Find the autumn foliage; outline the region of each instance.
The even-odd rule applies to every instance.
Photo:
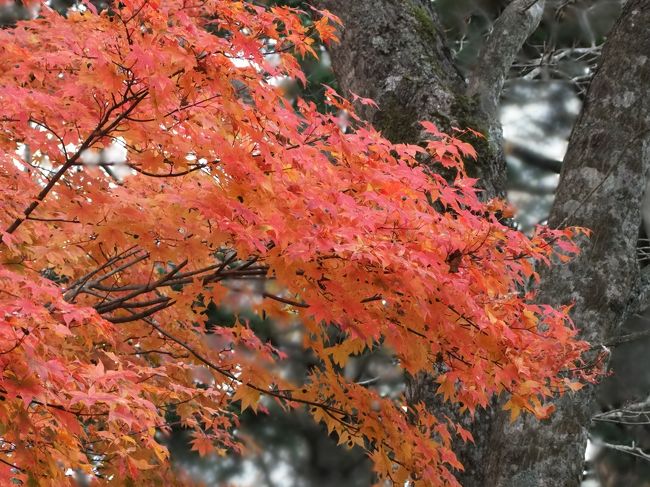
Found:
[[[506,209],[500,201],[482,201],[473,181],[463,172],[462,159],[476,156],[461,130],[448,137],[424,122],[430,141],[425,147],[392,144],[355,115],[351,103],[328,88],[332,114],[320,114],[312,102],[286,99],[275,81],[283,76],[305,81],[295,56],[314,55],[314,41],[335,42],[337,19],[325,12],[302,13],[287,7],[266,8],[232,0],[121,0],[117,7],[97,14],[90,4],[62,16],[42,6],[39,17],[0,32],[0,237],[0,484],[30,480],[43,485],[68,485],[70,469],[91,474],[97,483],[131,479],[147,484],[175,482],[166,449],[158,440],[170,428],[168,412],[173,409],[180,425],[193,430],[193,448],[201,453],[238,451],[241,447],[234,432],[240,409],[263,410],[272,400],[284,408],[305,408],[344,444],[362,446],[374,462],[378,482],[414,480],[416,485],[457,485],[452,471],[462,468],[450,448],[451,435],[472,439],[463,428],[399,397],[383,397],[371,386],[349,382],[342,372],[349,358],[377,348],[388,350],[406,374],[435,373],[441,396],[471,414],[495,395],[504,394],[513,417],[525,410],[543,418],[550,413],[549,397],[580,385],[581,354],[586,350],[564,310],[537,304],[527,285],[536,279],[535,265],[573,254],[572,230],[540,229],[531,239],[499,222]],[[231,325],[205,327],[205,306],[230,301],[235,296],[282,327],[300,323],[302,346],[312,351],[319,365],[298,383],[284,378],[282,351],[260,340],[243,319]],[[430,169],[442,166],[457,174],[450,183]],[[124,160],[110,156],[121,146]]]

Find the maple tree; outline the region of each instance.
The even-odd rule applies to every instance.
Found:
[[[46,486],[73,483],[69,469],[84,472],[98,482],[132,478],[142,482],[177,481],[158,435],[170,429],[168,411],[174,410],[179,424],[193,431],[192,447],[202,455],[242,450],[235,433],[240,409],[264,410],[266,400],[287,408],[304,407],[344,444],[363,447],[373,461],[378,481],[419,485],[457,485],[453,471],[462,468],[450,447],[452,434],[471,442],[471,435],[459,425],[395,397],[382,397],[372,386],[350,382],[341,371],[350,358],[377,347],[389,351],[406,374],[438,371],[439,394],[471,414],[497,394],[507,394],[512,418],[527,410],[542,419],[553,411],[547,400],[592,378],[581,357],[589,346],[578,339],[566,310],[534,303],[534,294],[526,290],[537,264],[566,259],[577,250],[571,239],[576,231],[541,228],[530,238],[504,225],[498,218],[509,211],[500,200],[482,201],[475,181],[465,175],[462,159],[476,157],[472,147],[461,140],[469,128],[447,136],[427,121],[422,125],[430,140],[425,147],[391,143],[355,115],[352,104],[329,88],[326,101],[346,117],[319,113],[313,103],[285,98],[275,80],[285,76],[305,81],[295,56],[316,55],[313,41],[336,42],[337,17],[317,10],[306,24],[300,11],[287,7],[266,8],[233,0],[124,1],[103,13],[86,3],[62,16],[43,5],[39,17],[0,32],[0,58],[6,68],[0,75],[0,174],[2,189],[0,224],[0,481],[34,480]],[[281,326],[302,323],[302,343],[319,361],[300,384],[288,380],[282,372],[283,352],[258,338],[245,321],[207,327],[204,313],[208,304],[241,296],[256,313],[272,317]],[[116,146],[123,147],[124,161],[106,156]],[[435,164],[454,176],[447,180],[430,169]]]

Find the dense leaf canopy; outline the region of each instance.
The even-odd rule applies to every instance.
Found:
[[[326,95],[334,114],[320,114],[313,103],[286,98],[276,80],[286,77],[305,79],[295,56],[314,55],[314,40],[335,41],[337,19],[325,12],[304,13],[287,7],[266,8],[239,1],[122,0],[116,8],[99,13],[89,4],[62,16],[43,7],[38,18],[0,32],[0,104],[0,206],[0,482],[32,477],[43,485],[63,485],[70,471],[86,472],[99,482],[131,478],[146,483],[176,481],[160,438],[175,422],[194,431],[193,447],[201,454],[238,450],[238,411],[249,408],[262,411],[271,400],[286,408],[305,407],[343,443],[367,449],[378,476],[401,485],[409,478],[419,485],[455,485],[453,470],[461,467],[450,448],[451,434],[472,439],[459,425],[345,377],[345,365],[350,357],[381,346],[407,374],[436,371],[440,394],[470,414],[496,394],[506,393],[513,418],[525,409],[542,418],[551,412],[548,397],[580,386],[584,342],[579,341],[565,310],[536,304],[527,284],[536,278],[535,264],[573,254],[572,230],[539,229],[532,239],[500,223],[507,209],[500,201],[485,201],[463,170],[463,159],[475,156],[462,127],[452,137],[423,122],[430,141],[426,147],[392,144],[354,115],[352,104],[329,88]],[[312,352],[318,363],[299,384],[282,374],[283,353],[258,338],[245,321],[206,327],[205,307],[235,301],[274,319],[282,326],[301,325],[300,345]],[[444,166],[447,180],[432,170]]]

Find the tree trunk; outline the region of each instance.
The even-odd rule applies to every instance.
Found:
[[[344,24],[340,44],[332,46],[331,53],[333,68],[344,95],[353,92],[373,99],[379,104],[380,110],[359,106],[359,112],[391,141],[403,143],[418,143],[422,134],[418,121],[429,120],[446,132],[454,126],[461,128],[470,127],[492,136],[485,141],[472,140],[481,154],[481,164],[467,169],[472,175],[481,178],[488,195],[501,194],[505,187],[505,168],[501,145],[501,130],[499,125],[482,110],[479,97],[467,95],[467,82],[454,63],[444,38],[439,20],[427,0],[405,0],[401,1],[383,0],[320,0],[319,6],[326,8],[340,17]]]
[[[586,339],[597,345],[615,334],[626,315],[637,311],[639,302],[648,302],[650,285],[640,285],[635,249],[640,219],[639,210],[650,158],[650,96],[650,0],[629,0],[609,39],[580,116],[572,134],[551,218],[550,226],[579,225],[593,230],[592,238],[581,243],[583,253],[569,265],[557,266],[544,274],[539,300],[557,305],[576,302],[571,315]],[[431,120],[447,131],[452,126],[477,128],[488,136],[486,141],[478,145],[479,162],[469,168],[470,174],[480,177],[488,195],[504,194],[505,168],[501,146],[501,131],[495,107],[509,68],[526,37],[538,26],[544,2],[532,0],[513,0],[497,20],[480,57],[481,61],[467,81],[454,64],[438,19],[426,0],[322,0],[319,5],[340,16],[344,24],[341,43],[331,51],[334,71],[343,90],[376,99],[381,109],[362,108],[362,113],[393,142],[420,142],[419,120]],[[544,423],[527,416],[511,425],[503,412],[486,412],[472,425],[477,445],[470,448],[458,444],[460,458],[467,468],[458,478],[465,487],[491,487],[578,486],[582,469],[585,443],[593,405],[593,386],[557,401],[557,412]],[[408,392],[412,401],[424,399],[434,412],[445,408],[434,396],[431,377],[420,377],[410,382]]]
[[[591,228],[592,236],[581,243],[581,255],[569,264],[555,266],[543,274],[539,300],[556,305],[574,304],[572,315],[584,338],[594,345],[606,343],[615,336],[626,317],[640,311],[640,285],[636,248],[641,217],[640,208],[650,165],[650,0],[629,0],[608,39],[598,68],[587,94],[584,106],[571,135],[549,223],[552,228],[573,225]],[[582,472],[587,430],[594,411],[594,387],[588,387],[576,394],[567,395],[556,402],[557,410],[549,420],[539,423],[529,416],[512,424],[501,414],[494,429],[485,459],[486,476],[484,485],[498,487],[577,486]]]

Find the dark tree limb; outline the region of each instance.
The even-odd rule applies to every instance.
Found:
[[[504,143],[505,153],[509,156],[519,159],[527,164],[531,165],[540,169],[552,172],[559,174],[561,171],[562,161],[548,157],[520,143],[516,143],[505,140]]]

